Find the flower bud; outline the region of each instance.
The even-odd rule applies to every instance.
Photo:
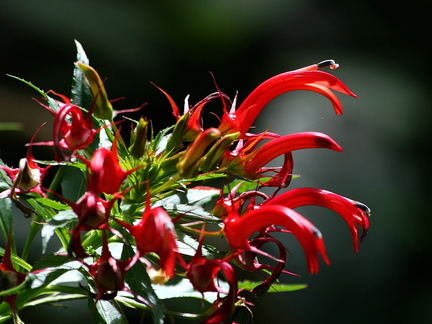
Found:
[[[179,118],[175,125],[171,136],[168,140],[166,147],[166,151],[169,152],[182,144],[184,135],[185,135],[190,115],[191,114],[187,113],[185,114]]]
[[[99,75],[96,70],[89,66],[79,62],[77,64],[78,66],[84,74],[86,78],[94,99],[95,108],[93,112],[94,116],[101,119],[106,119],[111,121],[113,118],[113,109],[111,104],[108,99],[104,85]]]
[[[144,119],[145,118],[140,118],[137,125],[134,130],[131,134],[131,145],[129,149],[130,150],[130,154],[135,158],[140,158],[144,156],[146,144],[147,142],[148,124],[149,124],[148,120]]]
[[[240,132],[229,134],[221,137],[210,149],[206,154],[203,161],[201,165],[201,170],[207,172],[205,171],[210,171],[214,170],[222,156],[233,142],[239,138]]]
[[[20,189],[25,192],[30,190],[38,186],[41,182],[42,174],[41,170],[37,166],[32,168],[30,164],[35,164],[34,162],[30,163],[26,158],[22,158],[19,163],[19,171],[17,175],[16,179],[14,183],[14,187]]]
[[[177,165],[178,172],[181,176],[185,178],[189,178],[193,177],[197,175],[205,153],[208,147],[217,139],[221,136],[221,132],[215,128],[208,128],[199,135],[189,146],[186,151],[186,154],[182,158]]]

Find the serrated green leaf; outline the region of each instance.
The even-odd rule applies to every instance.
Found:
[[[212,199],[220,194],[219,190],[212,188],[198,187],[189,189],[185,193],[177,192],[177,193],[162,199],[156,202],[152,207],[162,206],[168,212],[181,214],[193,218],[210,221],[220,221],[220,219],[204,209],[203,206],[212,200]]]
[[[92,322],[94,324],[129,324],[126,318],[122,312],[120,307],[115,301],[111,300],[99,300],[96,304],[96,308],[94,305],[93,300],[91,300],[88,305],[91,312]]]
[[[61,211],[46,223],[43,227],[41,232],[42,242],[42,253],[45,253],[48,243],[50,239],[54,233],[56,229],[63,228],[69,228],[69,225],[76,222],[78,216],[70,209]]]
[[[181,231],[177,231],[177,242],[178,252],[184,255],[191,257],[195,255],[197,250],[199,246],[199,242],[195,239]],[[203,256],[209,259],[223,258],[225,253],[219,251],[214,247],[210,245],[202,244],[201,248]]]
[[[149,303],[150,308],[153,318],[153,324],[163,324],[164,320],[164,316],[161,303],[152,286],[148,275],[145,267],[142,263],[138,261],[126,274],[125,279],[130,288],[136,295],[141,296]],[[127,259],[132,258],[135,254],[132,248],[128,245],[124,245],[122,256],[122,259]]]
[[[35,198],[34,200],[38,202],[40,204],[47,207],[52,208],[56,210],[62,211],[63,210],[67,210],[71,208],[70,206],[56,201],[51,199],[43,198]]]
[[[58,111],[59,107],[58,103],[52,98],[47,95],[46,92],[45,92],[36,86],[32,83],[21,78],[11,75],[8,74],[8,76],[18,80],[28,85],[34,89],[46,99],[48,103],[48,106],[55,111]]]
[[[89,109],[91,105],[93,98],[90,89],[86,83],[84,74],[80,68],[78,67],[77,63],[89,64],[89,60],[82,46],[79,42],[75,40],[77,51],[76,63],[75,63],[74,67],[72,83],[71,96],[71,102],[76,105],[85,108]]]
[[[25,286],[22,291],[17,295],[16,304],[17,309],[23,309],[24,305],[30,302],[35,298],[44,292],[45,287],[46,287],[63,274],[71,269],[62,269],[46,270],[40,271],[36,273],[33,272],[28,274],[25,282]]]
[[[59,255],[51,254],[45,256],[34,264],[33,269],[33,271],[42,270],[50,268],[56,268],[64,265],[71,261],[72,260],[68,257],[64,255]]]

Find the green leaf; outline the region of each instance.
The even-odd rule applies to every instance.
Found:
[[[306,284],[286,284],[274,283],[268,291],[268,293],[273,292],[288,292],[300,290],[308,287],[308,285]],[[254,282],[247,280],[243,281],[238,283],[238,289],[252,290],[255,286],[259,285],[262,282]]]
[[[77,51],[76,63],[75,63],[74,67],[72,83],[71,98],[71,102],[76,105],[85,108],[89,109],[92,103],[93,97],[89,87],[86,83],[85,75],[82,71],[78,66],[77,63],[81,63],[89,65],[89,60],[82,46],[79,42],[75,40]]]
[[[220,221],[220,218],[216,217],[212,214],[206,211],[203,206],[219,195],[220,191],[213,188],[198,187],[189,189],[184,193],[179,192],[156,202],[152,207],[162,206],[168,212],[174,212],[179,213],[185,216],[189,216],[193,218],[204,219],[210,221]]]
[[[11,75],[8,74],[8,76],[16,79],[28,85],[34,89],[46,99],[48,103],[48,106],[56,112],[59,108],[59,106],[55,100],[47,95],[45,92],[30,82],[18,77]]]
[[[0,291],[0,296],[5,296],[19,293],[19,291],[23,289],[25,286],[25,282],[20,283],[22,284],[16,286],[9,289],[3,290]],[[3,281],[3,278],[2,279]]]
[[[82,268],[82,264],[77,261],[70,261],[65,263],[66,259],[60,257],[54,261],[60,265],[54,268],[44,268],[51,262],[54,260],[51,255],[50,258],[44,259],[37,263],[36,268],[33,272],[28,273],[25,282],[25,286],[22,291],[17,295],[16,304],[18,310],[21,309],[31,302],[40,295],[50,293],[52,292],[52,285],[58,284],[60,282],[66,282],[69,284],[73,282],[79,282],[83,279],[82,275],[76,270]],[[40,269],[40,271],[35,271],[36,269]],[[54,291],[58,291],[58,289],[54,289]]]
[[[12,229],[13,223],[12,200],[8,197],[6,198],[0,198],[0,228],[2,232],[4,238],[7,238]]]
[[[31,198],[26,201],[36,210],[37,217],[43,217],[47,221],[51,220],[56,214],[56,212],[50,208],[47,208],[42,205],[35,199]],[[29,250],[34,238],[41,228],[43,227],[40,221],[34,221],[30,226],[30,230],[23,252],[23,257],[28,255]],[[68,246],[69,242],[69,236],[68,229],[60,227],[55,229],[55,230],[58,237],[61,242],[64,249],[66,250]]]
[[[208,292],[204,293],[204,298],[200,292],[196,291],[191,283],[188,279],[181,279],[173,284],[168,283],[163,285],[154,285],[155,292],[159,297],[161,299],[184,298],[193,298],[202,299],[212,304],[218,297],[218,292]],[[229,290],[229,285],[225,282],[219,279],[218,285],[227,291]]]
[[[68,292],[67,294],[53,293],[45,297],[42,297],[25,304],[23,308],[41,305],[42,304],[47,304],[47,303],[55,305],[62,301],[68,301],[72,300],[88,298],[87,294],[78,293],[74,293]],[[76,288],[77,290],[79,289],[82,293],[82,288]]]
[[[25,286],[22,292],[17,295],[16,304],[17,309],[23,309],[24,305],[30,302],[38,296],[44,292],[44,288],[46,287],[53,281],[69,270],[67,269],[57,269],[53,271],[46,270],[35,273],[30,273],[28,274],[25,282]]]
[[[63,171],[63,176],[61,184],[62,194],[64,198],[70,201],[75,202],[83,195],[86,190],[86,180],[84,172],[80,168],[68,166],[66,166]]]
[[[142,297],[149,305],[152,313],[153,319],[153,324],[163,324],[164,320],[164,316],[161,304],[151,284],[150,279],[147,273],[145,266],[139,261],[126,273],[125,279],[130,288],[133,292],[135,294]],[[132,258],[135,254],[132,248],[128,245],[124,245],[122,255],[122,259],[127,259]]]
[[[120,306],[113,300],[99,300],[94,307],[93,299],[89,299],[89,303],[88,305],[91,312],[92,318],[92,324],[129,324],[126,318],[122,312]]]
[[[54,233],[56,229],[61,228],[70,228],[69,224],[77,222],[77,216],[71,209],[67,210],[61,211],[46,223],[43,227],[41,232],[42,240],[42,253],[45,253],[48,243],[50,239]]]
[[[195,239],[181,231],[177,231],[177,245],[179,253],[183,255],[193,257],[196,253],[199,246],[199,242]],[[214,247],[210,245],[202,244],[201,248],[203,256],[209,259],[223,258],[225,254],[224,252],[220,252]]]
[[[68,257],[64,255],[57,255],[51,254],[45,256],[37,262],[35,264],[33,267],[33,271],[42,270],[50,268],[56,268],[64,265],[71,261],[72,260]]]
[[[66,210],[70,209],[70,206],[65,204],[63,204],[54,200],[45,198],[35,198],[34,200],[38,202],[40,204],[47,207],[57,210]]]
[[[11,254],[12,263],[17,266],[18,266],[27,271],[31,271],[32,270],[32,266],[26,262],[26,261],[19,257],[14,254]],[[5,251],[5,249],[0,247],[0,256],[3,256]]]

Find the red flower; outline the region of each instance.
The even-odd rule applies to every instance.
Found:
[[[27,151],[26,157],[21,159],[19,162],[19,168],[15,168],[13,169],[0,165],[0,169],[4,170],[11,180],[13,184],[11,189],[3,192],[0,195],[0,197],[4,197],[10,193],[14,198],[16,193],[29,192],[36,192],[42,195],[45,195],[41,188],[41,183],[46,173],[50,166],[43,168],[39,167],[35,160],[33,156],[32,151],[31,145],[38,131],[36,131],[32,138]]]
[[[117,148],[117,134],[112,146],[111,150],[104,148],[99,148],[93,153],[91,161],[89,161],[82,156],[78,156],[87,166],[89,170],[88,183],[88,190],[96,194],[102,193],[111,194],[117,193],[119,191],[122,184],[126,179],[128,175],[140,168],[142,166],[126,171],[120,166]]]
[[[43,168],[39,167],[33,156],[31,145],[37,133],[36,131],[32,138],[25,158],[20,159],[19,164],[19,168],[10,168],[0,165],[0,169],[4,170],[11,180],[12,182],[12,187],[0,193],[0,198],[3,198],[9,195],[11,199],[15,202],[16,206],[22,210],[27,216],[31,216],[32,210],[22,204],[16,196],[17,194],[31,192],[35,192],[45,196],[45,194],[42,190],[42,181],[50,166]]]
[[[272,256],[251,245],[248,239],[254,232],[265,232],[268,227],[273,226],[281,226],[292,233],[299,241],[302,246],[305,253],[308,265],[308,269],[310,273],[318,273],[318,254],[321,254],[325,262],[329,264],[321,234],[319,230],[309,221],[301,215],[293,210],[287,207],[279,205],[265,205],[255,210],[250,210],[241,216],[234,211],[229,212],[224,221],[224,232],[229,243],[235,253],[242,253],[246,251],[250,251],[264,255],[273,258]]]
[[[244,147],[240,146],[233,152],[229,152],[224,156],[221,164],[229,169],[246,177],[254,179],[260,177],[263,172],[280,168],[265,168],[264,166],[273,159],[281,155],[285,155],[285,161],[277,176],[279,180],[272,180],[265,185],[270,186],[277,186],[283,183],[285,187],[289,182],[293,165],[291,153],[293,150],[316,148],[325,148],[340,152],[342,149],[336,142],[327,135],[317,132],[305,132],[299,133],[291,134],[272,139],[266,143],[255,149],[256,144],[261,138],[250,141]]]
[[[175,262],[177,257],[181,262],[183,261],[177,252],[176,233],[171,219],[167,213],[162,207],[150,208],[149,204],[148,204],[139,223],[135,225],[131,225],[117,219],[115,220],[126,228],[135,239],[139,255],[143,255],[154,252],[160,257],[159,265],[165,272],[166,277],[171,279],[174,275]]]
[[[311,188],[299,188],[290,190],[279,195],[268,201],[263,205],[280,205],[292,208],[308,205],[315,205],[325,207],[331,209],[342,216],[349,227],[351,232],[355,251],[358,251],[358,231],[356,225],[359,225],[363,230],[362,238],[366,235],[369,227],[369,222],[370,210],[364,205],[360,203],[326,190]]]
[[[206,319],[200,322],[203,323],[221,323],[231,315],[237,298],[237,279],[233,268],[227,261],[219,259],[207,259],[202,256],[201,243],[199,248],[189,264],[187,270],[187,277],[193,285],[194,289],[203,294],[205,292],[215,292],[228,294],[224,297],[218,297],[209,309],[205,313]],[[219,272],[221,272],[229,285],[229,292],[225,291],[215,284]]]
[[[99,259],[91,265],[89,267],[89,271],[96,283],[97,288],[96,301],[103,299],[111,299],[115,297],[118,291],[125,289],[124,281],[126,272],[132,265],[131,260],[121,261],[113,258],[109,250],[106,235],[104,231],[103,236],[102,253]]]
[[[272,99],[286,92],[296,90],[307,90],[316,92],[325,96],[332,102],[335,111],[338,115],[342,113],[342,107],[337,97],[331,90],[335,90],[348,95],[356,97],[341,81],[331,74],[317,70],[318,68],[329,65],[334,68],[338,66],[332,61],[326,61],[293,71],[283,73],[275,76],[265,81],[250,93],[236,111],[234,107],[229,112],[225,111],[219,129],[223,133],[240,131],[244,136],[260,112]]]
[[[41,105],[51,112],[55,116],[53,132],[53,142],[41,142],[33,144],[35,145],[52,145],[54,148],[55,159],[60,162],[65,160],[69,161],[71,156],[73,156],[78,150],[86,148],[93,140],[98,131],[93,128],[92,116],[93,106],[84,118],[82,109],[75,105],[71,104],[70,100],[66,96],[52,92],[63,99],[63,103],[59,102],[60,107],[58,111],[55,111],[42,103]],[[69,151],[66,156],[65,151]]]
[[[72,231],[72,236],[70,244],[70,252],[74,252],[78,258],[85,258],[87,255],[82,247],[80,235],[82,231],[86,231],[96,229],[104,229],[108,228],[108,222],[110,214],[110,211],[114,203],[117,199],[122,198],[120,194],[115,196],[112,200],[108,201],[100,197],[95,193],[88,191],[75,203],[73,203],[63,198],[62,198],[67,204],[71,206],[73,210],[78,217],[78,223]]]
[[[273,283],[277,280],[282,272],[285,272],[284,267],[286,263],[287,255],[286,250],[282,243],[268,234],[261,234],[256,237],[249,242],[250,245],[255,248],[258,249],[265,244],[271,242],[275,243],[277,245],[279,252],[279,256],[277,260],[277,265],[274,267],[260,263],[259,262],[256,257],[257,252],[248,251],[241,253],[236,256],[237,262],[240,267],[249,271],[256,272],[262,270],[266,270],[266,272],[271,272],[271,275],[266,278],[263,282],[255,287],[250,291],[257,296],[261,296],[267,292],[270,288]]]

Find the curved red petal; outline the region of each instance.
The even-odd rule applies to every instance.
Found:
[[[257,152],[250,161],[247,162],[245,168],[248,174],[254,173],[264,166],[269,162],[280,155],[300,149],[321,148],[330,149],[336,151],[340,151],[343,149],[331,138],[325,134],[317,132],[306,132],[302,133],[298,133],[286,135],[272,140],[266,143],[257,149]]]
[[[313,188],[296,188],[283,193],[268,201],[266,205],[270,204],[281,205],[291,208],[294,208],[307,205],[314,205],[328,208],[341,215],[349,227],[351,232],[355,251],[358,251],[358,231],[355,224],[359,224],[366,233],[369,226],[367,215],[358,208],[353,201],[349,199],[332,192],[325,190]]]
[[[266,205],[256,210],[253,210],[240,217],[232,212],[227,217],[224,222],[225,226],[224,230],[231,247],[243,251],[254,250],[248,241],[249,236],[255,232],[259,232],[272,225],[281,226],[290,231],[299,241],[305,253],[308,265],[308,269],[310,273],[317,273],[319,268],[318,263],[318,254],[320,253],[326,263],[329,263],[325,250],[321,234],[317,228],[307,219],[295,211],[287,207],[279,205]],[[260,253],[259,250],[254,252]]]
[[[252,124],[262,109],[272,100],[276,97],[284,93],[295,90],[310,90],[324,95],[331,100],[337,114],[341,114],[342,110],[341,105],[334,94],[330,95],[331,91],[329,90],[324,91],[323,88],[327,87],[345,94],[356,97],[356,95],[352,92],[336,77],[328,73],[321,71],[290,71],[275,76],[265,81],[252,91],[239,107],[236,113],[236,122],[240,128],[242,133],[246,132]]]

